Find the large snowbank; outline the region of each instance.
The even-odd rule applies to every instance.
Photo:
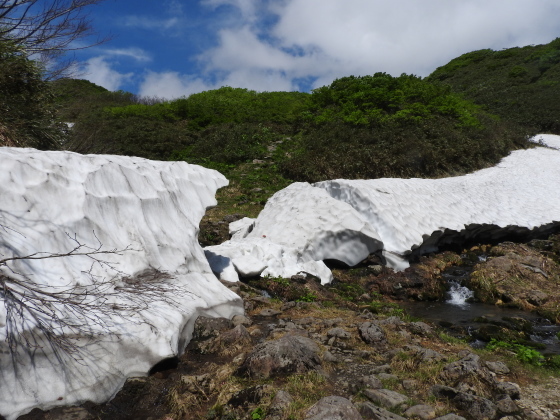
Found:
[[[114,254],[95,255],[107,264],[99,264],[86,255],[38,260],[13,260],[0,269],[0,274],[33,285],[46,292],[60,292],[76,286],[102,295],[98,303],[105,309],[96,311],[93,294],[88,320],[81,330],[92,335],[71,337],[72,343],[83,346],[77,351],[65,352],[44,340],[36,321],[26,315],[24,324],[13,311],[14,307],[4,293],[0,291],[0,413],[10,420],[36,407],[45,409],[62,404],[78,404],[87,400],[97,402],[108,400],[120,389],[127,377],[145,374],[160,360],[178,355],[190,340],[194,321],[198,315],[231,317],[243,312],[241,299],[221,284],[212,273],[197,239],[198,225],[207,207],[217,204],[214,197],[216,189],[227,184],[227,180],[217,172],[181,162],[155,162],[138,158],[92,155],[85,156],[66,152],[42,152],[31,149],[0,148],[0,259],[29,255],[39,252],[66,253],[78,245],[72,238],[85,245],[103,250],[130,250]],[[21,345],[12,353],[5,339],[14,325],[21,329],[20,339],[36,337],[41,348],[27,348]],[[61,305],[53,304],[53,308],[66,323],[64,327],[53,326],[57,332],[76,333],[68,327],[73,321],[82,322]],[[103,284],[102,290],[95,289],[95,284]],[[6,283],[17,290],[17,285]],[[84,246],[78,252],[88,251]]]
[[[384,256],[389,266],[398,270],[406,268],[411,254],[433,251],[442,244],[474,238],[498,238],[513,234],[548,229],[560,222],[560,150],[560,136],[540,135],[533,139],[549,146],[513,152],[497,165],[468,175],[441,179],[408,179],[332,180],[314,184],[296,183],[277,193],[271,198],[257,219],[244,219],[231,225],[232,239],[220,245],[204,248],[213,269],[223,280],[234,281],[240,276],[265,275],[289,277],[301,271],[320,277],[323,284],[329,282],[333,276],[322,260],[331,259],[344,262],[351,266],[366,258],[368,254],[378,252]]]

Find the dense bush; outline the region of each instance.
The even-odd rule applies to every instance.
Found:
[[[281,163],[281,170],[286,177],[310,182],[335,178],[422,177],[431,177],[468,172],[495,163],[510,151],[525,144],[524,136],[481,110],[473,104],[452,93],[448,87],[435,85],[414,76],[402,75],[396,78],[383,73],[378,73],[373,76],[343,78],[313,92],[307,118],[312,124],[293,142],[290,156]]]
[[[560,62],[560,37],[548,44],[507,49],[499,51],[485,50],[475,51],[458,57],[436,70],[428,77],[429,81],[438,82],[451,87],[454,91],[461,92],[467,98],[482,106],[487,110],[503,118],[524,126],[527,133],[546,132],[560,134]]]
[[[339,121],[358,125],[369,126],[386,123],[409,123],[416,124],[439,115],[452,117],[458,126],[480,126],[477,116],[479,112],[478,107],[450,91],[449,87],[425,82],[419,77],[404,74],[399,77],[393,77],[385,73],[377,73],[372,76],[357,77],[351,76],[335,80],[331,85],[314,90],[311,99],[310,113],[308,118],[317,123]]]
[[[219,89],[207,91],[191,95],[189,97],[152,105],[137,104],[107,109],[108,113],[117,118],[123,118],[134,116],[145,118],[169,121],[186,120],[190,129],[200,130],[210,126],[231,123],[292,123],[306,105],[309,95],[301,92],[266,92],[258,93],[247,89],[224,87]]]
[[[290,157],[283,160],[280,165],[283,175],[291,179],[312,182],[336,178],[365,179],[387,177],[436,177],[462,174],[494,164],[511,150],[523,146],[525,142],[523,137],[493,119],[486,118],[484,129],[469,127],[458,131],[455,122],[440,116],[418,125],[398,123],[384,124],[373,127],[365,127],[336,122],[310,128],[293,145],[293,151]]]
[[[8,145],[24,147],[33,147],[41,149],[58,148],[64,137],[63,126],[55,121],[55,114],[54,99],[48,83],[43,80],[41,67],[35,62],[27,58],[22,48],[8,40],[0,39],[0,145]]]
[[[274,132],[269,128],[260,124],[252,124],[248,123],[238,124],[233,124],[229,123],[212,127],[200,133],[199,140],[181,152],[174,155],[174,158],[188,161],[194,163],[199,163],[203,164],[208,161],[226,164],[239,164],[254,159],[263,159],[267,154],[267,146],[273,141],[276,136]]]

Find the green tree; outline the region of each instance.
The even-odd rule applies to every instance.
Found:
[[[48,83],[44,80],[41,66],[34,61],[29,59],[24,48],[8,40],[0,39],[0,145],[7,146],[33,147],[41,149],[59,148],[64,138],[64,133],[62,124],[56,122],[55,115],[54,99]]]

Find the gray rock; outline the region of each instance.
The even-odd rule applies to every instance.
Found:
[[[284,311],[288,310],[295,307],[296,306],[296,302],[294,301],[289,301],[291,302],[287,302],[282,305],[281,310]]]
[[[304,418],[307,420],[362,420],[362,417],[356,408],[348,399],[338,396],[328,396],[330,397],[325,397],[320,400],[313,406],[309,409]]]
[[[258,315],[265,317],[271,317],[276,316],[282,313],[282,311],[277,310],[270,308],[266,308],[262,310],[261,311]]]
[[[282,374],[302,373],[310,370],[319,369],[321,365],[320,350],[317,344],[312,340],[305,337],[294,335],[288,335],[276,340],[268,341],[257,345],[238,370],[239,374],[251,377],[267,378]]]
[[[435,419],[433,420],[467,420],[463,417],[453,413],[450,413],[443,416],[438,417]]]
[[[497,397],[495,402],[498,410],[501,414],[506,415],[510,415],[518,413],[520,410],[517,404],[513,401],[509,395],[502,395]]]
[[[392,369],[390,365],[388,364],[383,365],[377,366],[372,369],[372,373],[376,374],[383,373],[390,373]]]
[[[537,290],[532,290],[534,291],[530,291],[527,295],[527,301],[531,304],[535,306],[540,306],[547,302],[549,300],[549,296],[545,293],[541,291]],[[542,274],[544,274],[543,272],[539,270]]]
[[[342,318],[338,317],[340,318],[328,319],[324,320],[323,323],[325,326],[326,327],[333,327],[344,322]]]
[[[432,335],[433,331],[432,327],[427,324],[423,322],[412,322],[408,325],[408,329],[414,334],[423,336],[427,336]]]
[[[368,399],[377,404],[381,405],[390,409],[401,407],[409,400],[407,396],[391,390],[385,389],[366,389],[362,392]]]
[[[387,345],[387,340],[385,332],[377,325],[371,322],[365,322],[360,324],[358,328],[361,338],[368,344],[378,346],[383,346]]]
[[[510,370],[505,363],[499,361],[495,362],[493,362],[487,361],[489,362],[485,362],[486,367],[491,371],[499,375],[504,375],[510,373]]]
[[[234,326],[231,320],[224,318],[210,318],[202,316],[199,316],[196,321],[194,326],[193,335],[193,339],[198,340],[203,340],[211,338],[217,337],[221,332],[229,330]]]
[[[358,383],[362,388],[373,389],[380,389],[384,386],[383,385],[381,381],[377,376],[373,375],[368,375],[370,376],[365,376],[359,379]]]
[[[396,316],[391,316],[383,320],[377,321],[377,324],[380,325],[387,325],[398,326],[406,324],[398,317]]]
[[[418,389],[419,385],[418,381],[416,380],[410,379],[406,379],[402,381],[402,385],[405,390],[410,391],[414,391]]]
[[[283,390],[276,391],[276,393],[268,409],[268,414],[267,418],[272,418],[276,417],[281,418],[284,413],[294,401],[293,397],[287,392]]]
[[[422,420],[431,420],[436,417],[436,413],[434,407],[427,405],[418,404],[407,409],[403,414],[407,417],[414,417],[419,418]]]
[[[438,362],[444,360],[446,360],[446,357],[440,353],[431,349],[425,348],[421,348],[415,352],[415,356],[423,362]]]
[[[452,401],[456,407],[468,413],[470,417],[476,420],[483,420],[494,419],[497,414],[497,406],[489,400],[475,395],[459,392]]]
[[[244,326],[240,324],[232,329],[221,334],[217,339],[222,346],[230,346],[234,344],[247,344],[251,343],[251,337],[248,331]]]
[[[243,315],[235,315],[232,319],[233,326],[242,325],[246,327],[252,325],[252,321],[247,317]]]
[[[349,332],[342,328],[338,327],[331,329],[327,331],[327,336],[330,337],[334,337],[338,338],[345,339],[351,338],[351,334]]]
[[[495,385],[495,389],[498,394],[504,394],[510,396],[513,400],[518,399],[520,398],[521,390],[520,386],[518,384],[511,382],[499,382]]]
[[[326,362],[337,363],[339,362],[338,358],[328,351],[325,351],[323,354],[323,360]]]
[[[477,376],[488,383],[493,383],[493,378],[489,371],[486,367],[481,366],[480,357],[477,355],[470,353],[458,361],[450,363],[444,367],[440,377],[446,381],[456,384],[463,379],[470,376]]]
[[[303,318],[293,320],[294,323],[301,326],[310,325],[318,321],[315,318],[311,317],[305,317]],[[300,303],[302,302],[297,302]]]
[[[369,420],[406,420],[405,418],[391,412],[383,408],[379,407],[375,405],[370,402],[365,402],[361,403],[357,403],[356,406],[363,418]]]

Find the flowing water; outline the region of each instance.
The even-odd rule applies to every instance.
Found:
[[[547,320],[533,313],[516,309],[480,303],[472,301],[474,293],[464,285],[473,267],[459,266],[450,269],[443,273],[449,287],[446,301],[430,302],[403,302],[399,304],[411,315],[429,321],[449,329],[450,332],[460,330],[469,335],[482,325],[474,320],[478,318],[484,318],[490,323],[499,323],[508,318],[522,318],[530,322],[533,328],[531,340],[547,347],[542,352],[552,354],[560,354],[560,341],[557,336],[560,331],[560,326],[551,323]],[[482,346],[486,343],[474,341],[472,346]]]

